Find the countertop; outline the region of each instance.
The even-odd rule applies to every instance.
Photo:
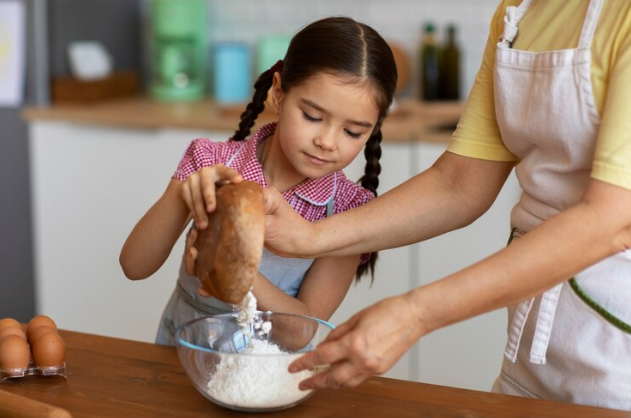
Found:
[[[120,127],[152,129],[169,128],[199,129],[221,131],[233,131],[237,128],[240,115],[245,106],[220,106],[210,100],[205,100],[188,103],[165,103],[154,101],[146,97],[137,97],[123,100],[106,101],[92,104],[64,105],[59,104],[48,107],[38,107],[26,108],[23,113],[28,122],[44,120],[63,121],[76,123]],[[461,102],[434,102],[430,104],[411,100],[399,102],[384,123],[382,129],[384,142],[403,142],[418,141],[446,143],[450,138],[452,131],[462,112],[465,105]],[[264,112],[257,121],[257,126],[274,120],[274,115],[269,112]]]
[[[562,403],[536,400],[376,377],[353,389],[316,391],[312,397],[292,409],[266,414],[251,414],[231,411],[214,405],[197,392],[181,367],[174,348],[139,342],[67,331],[60,331],[67,345],[66,359],[68,378],[33,376],[0,382],[0,389],[66,409],[74,417],[135,417],[268,417],[337,418],[430,417],[507,418],[527,417],[546,418],[629,418],[628,412],[601,409]]]

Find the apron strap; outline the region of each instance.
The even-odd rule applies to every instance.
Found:
[[[543,293],[537,315],[535,332],[534,332],[529,361],[534,364],[546,365],[546,354],[552,330],[555,315],[563,284],[561,283]],[[513,363],[517,361],[517,356],[521,340],[529,314],[534,303],[535,297],[518,304],[509,328],[508,335],[508,339],[504,354],[507,359]],[[525,234],[516,228],[513,228],[509,242]]]
[[[334,214],[334,210],[335,196],[337,188],[337,173],[334,173],[334,183],[333,192],[331,197],[327,203],[327,212],[326,216],[329,217],[333,215]]]
[[[509,48],[518,32],[518,24],[525,14],[532,1],[533,0],[523,0],[519,6],[508,6],[506,9],[506,13],[504,17],[504,30],[502,35],[499,40],[499,45]]]
[[[588,9],[583,25],[580,37],[579,39],[578,48],[590,48],[595,31],[599,18],[603,4],[603,0],[591,0]]]
[[[519,303],[516,310],[508,332],[508,339],[504,354],[507,359],[513,363],[517,362],[516,361],[519,347],[527,319],[535,299],[533,298]]]
[[[558,302],[563,285],[563,282],[542,294],[541,303],[538,313],[535,332],[530,354],[530,362],[534,364],[546,365],[546,353],[552,329]]]

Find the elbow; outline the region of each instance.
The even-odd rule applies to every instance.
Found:
[[[130,262],[124,254],[121,254],[119,258],[119,262],[125,276],[130,280],[141,280],[146,278],[150,276],[137,267],[134,263]]]

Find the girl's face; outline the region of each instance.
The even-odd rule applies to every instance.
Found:
[[[278,115],[278,124],[274,139],[280,146],[285,157],[286,169],[295,170],[294,176],[305,178],[318,178],[347,167],[357,156],[368,140],[378,120],[379,111],[373,99],[372,90],[368,85],[350,83],[345,79],[329,74],[318,75],[293,88],[286,94],[281,90],[280,75],[276,72],[272,89],[272,103]]]

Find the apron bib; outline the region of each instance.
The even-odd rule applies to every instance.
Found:
[[[494,78],[496,116],[504,143],[520,160],[515,170],[523,192],[519,202],[512,210],[511,221],[514,228],[511,239],[517,238],[549,218],[578,203],[588,183],[600,121],[592,92],[591,77],[591,44],[602,6],[603,0],[590,0],[577,48],[539,53],[511,49],[511,45],[518,31],[518,24],[534,0],[525,0],[517,7],[507,7],[504,32],[497,47]],[[587,269],[568,282],[556,286],[537,297],[509,308],[508,340],[501,372],[492,390],[514,395],[556,400],[627,410],[631,410],[631,326],[631,251],[626,251],[609,258]]]

